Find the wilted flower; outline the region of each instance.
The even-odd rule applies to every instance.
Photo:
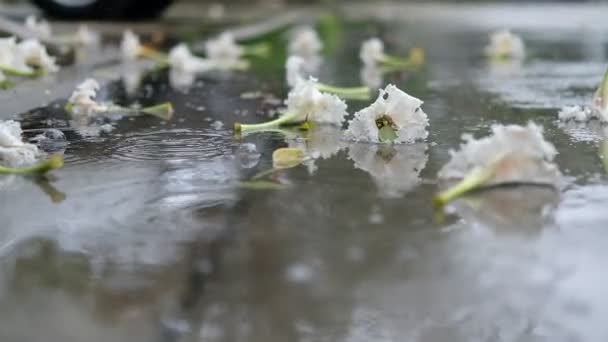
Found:
[[[485,47],[484,52],[489,57],[497,59],[523,59],[525,56],[525,49],[523,41],[520,37],[512,33],[508,30],[501,30],[491,34],[489,45]]]
[[[542,128],[530,122],[526,127],[515,125],[508,126],[496,125],[492,126],[492,136],[476,140],[470,135],[463,135],[464,142],[459,152],[451,151],[451,160],[439,171],[438,178],[445,180],[461,180],[457,185],[439,194],[436,199],[437,203],[443,204],[469,191],[482,187],[503,184],[514,184],[518,183],[556,185],[560,177],[560,173],[553,160],[557,152],[552,144],[543,139]]]
[[[397,197],[411,190],[421,182],[420,173],[425,167],[428,160],[428,155],[426,154],[427,144],[423,143],[419,143],[407,145],[371,145],[359,143],[354,143],[349,146],[349,159],[353,160],[356,168],[363,170],[370,174],[379,188],[381,194],[386,197]]]
[[[347,114],[347,104],[335,95],[322,93],[318,88],[316,79],[310,78],[309,80],[300,82],[289,92],[288,97],[285,103],[287,107],[284,114],[272,121],[264,123],[247,125],[238,123],[235,124],[235,131],[260,130],[274,128],[284,125],[308,122],[312,123],[333,124],[340,125]]]
[[[208,59],[198,57],[193,55],[187,45],[182,43],[176,46],[171,49],[168,58],[169,64],[172,70],[177,70],[189,73],[197,73],[210,71],[215,67],[214,63]]]
[[[420,66],[424,63],[425,57],[424,50],[418,48],[414,48],[410,50],[408,58],[404,58],[390,55],[384,52],[384,43],[379,38],[371,38],[362,43],[360,50],[359,56],[365,67],[383,66],[394,70],[416,68]]]
[[[313,59],[317,57],[323,48],[323,45],[316,31],[310,27],[304,27],[302,28],[298,28],[293,34],[289,41],[288,48],[289,55],[294,55],[299,56],[307,60]]]
[[[302,58],[298,56],[290,56],[286,62],[286,79],[289,86],[293,88],[299,83],[305,81],[309,77],[306,66],[306,61]],[[337,95],[342,98],[353,99],[369,99],[369,95],[370,89],[366,87],[338,87],[316,82],[317,87],[320,91]]]
[[[38,40],[34,39],[28,39],[23,41],[17,45],[17,50],[19,55],[23,60],[25,64],[29,66],[38,68],[47,72],[55,72],[59,70],[59,68],[55,62],[55,58],[49,56],[46,49]]]
[[[350,122],[348,128],[345,133],[345,138],[349,140],[356,141],[378,143],[411,143],[417,140],[423,140],[428,136],[427,127],[429,125],[427,115],[421,110],[422,101],[405,93],[393,85],[389,85],[383,90],[381,90],[377,100],[372,104],[356,113]]]
[[[50,24],[45,20],[37,20],[36,16],[32,15],[25,18],[25,27],[33,33],[37,37],[44,38],[48,38],[52,35]]]

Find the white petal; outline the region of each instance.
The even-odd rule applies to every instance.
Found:
[[[236,43],[232,34],[225,32],[218,36],[218,38],[207,41],[205,47],[208,59],[212,61],[219,66],[224,66],[228,69],[241,63],[240,59],[244,50],[238,45]]]
[[[37,160],[35,159],[43,153],[37,149],[36,145],[22,142],[22,130],[19,122],[9,120],[7,121],[0,121],[0,164],[11,167],[17,167],[31,165]]]
[[[317,87],[317,81],[313,77],[308,80],[300,82],[291,90],[285,103],[287,107],[287,112],[299,115],[298,121],[303,121],[307,120],[312,122],[333,124],[340,125],[347,114],[346,110],[347,106],[345,102],[335,95],[320,92]]]
[[[502,30],[493,33],[490,37],[490,42],[484,51],[486,55],[491,56],[503,57],[517,59],[523,59],[525,56],[525,49],[523,41],[520,37],[507,30]]]
[[[299,28],[293,33],[288,45],[288,49],[289,55],[296,55],[306,59],[311,58],[318,56],[322,49],[323,45],[317,33],[313,28],[309,27],[305,27]]]
[[[140,53],[141,47],[140,39],[135,33],[130,30],[123,31],[122,41],[120,46],[123,59],[128,60],[133,60],[137,59]]]
[[[384,44],[380,39],[376,38],[371,38],[362,43],[360,50],[360,58],[364,64],[364,65],[369,66],[374,66],[383,58],[384,54]]]
[[[198,57],[193,55],[187,45],[182,43],[172,48],[170,51],[168,59],[169,59],[169,63],[172,69],[179,70],[185,72],[195,73],[204,72],[208,71],[214,68],[214,63],[210,60]]]

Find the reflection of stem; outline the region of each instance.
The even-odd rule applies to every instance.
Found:
[[[60,191],[49,182],[49,180],[44,177],[37,177],[34,179],[34,183],[39,186],[39,187],[44,193],[50,197],[52,203],[59,203],[63,202],[66,198],[66,194]]]
[[[59,155],[51,155],[48,159],[37,164],[29,167],[15,168],[0,166],[0,174],[43,174],[48,172],[63,167],[63,157]]]
[[[234,124],[234,128],[235,132],[258,131],[263,131],[267,129],[273,129],[286,124],[294,123],[294,119],[298,118],[298,113],[287,113],[282,115],[278,118],[274,120],[268,122],[256,124],[242,124],[238,122]]]
[[[277,183],[269,181],[243,181],[239,183],[240,187],[245,189],[258,190],[282,190],[286,189],[290,186],[289,185]]]
[[[251,176],[251,180],[257,180],[262,178],[266,176],[274,173],[275,169],[273,168],[268,170],[262,171],[256,174],[252,177]]]
[[[370,96],[370,89],[364,86],[360,87],[338,87],[320,83],[316,85],[319,91],[334,94],[342,98],[355,99],[367,100]]]

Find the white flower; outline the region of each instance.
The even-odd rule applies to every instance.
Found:
[[[380,39],[376,38],[371,38],[362,43],[360,50],[360,58],[365,66],[374,66],[381,62],[385,55],[384,52],[384,44]]]
[[[32,71],[30,67],[26,65],[22,55],[18,53],[16,39],[15,37],[9,37],[7,38],[0,38],[0,64],[4,67],[10,68],[18,71],[28,73]]]
[[[317,80],[312,77],[308,80],[300,82],[289,92],[288,97],[285,103],[287,107],[287,113],[297,115],[297,118],[292,121],[301,122],[308,121],[312,122],[334,124],[340,125],[347,114],[347,106],[345,102],[335,95],[319,92],[317,85]]]
[[[419,143],[407,145],[383,145],[377,144],[373,145],[358,143],[354,143],[349,146],[349,159],[353,160],[356,168],[363,170],[371,175],[379,189],[381,194],[386,197],[397,197],[411,190],[421,182],[419,175],[425,167],[428,160],[428,155],[426,154],[427,144],[423,143]]]
[[[134,60],[138,58],[140,54],[142,46],[139,37],[134,33],[130,29],[123,32],[122,42],[120,46],[123,59],[128,60]]]
[[[504,58],[523,59],[525,55],[525,49],[523,41],[519,36],[513,34],[507,30],[502,30],[493,33],[490,37],[490,42],[488,46],[486,46],[484,51],[487,56],[499,58]]]
[[[94,79],[86,79],[84,82],[77,86],[68,101],[71,105],[71,114],[75,116],[84,117],[92,116],[100,112],[106,111],[108,107],[97,102],[95,98],[100,88],[99,83]]]
[[[309,27],[303,27],[305,28],[300,28],[295,31],[290,40],[288,46],[288,51],[289,55],[296,55],[301,57],[305,59],[311,59],[319,55],[323,46],[323,45],[317,33],[313,28]]]
[[[31,15],[26,18],[25,23],[25,27],[33,33],[34,33],[36,37],[44,38],[48,38],[52,35],[51,29],[49,24],[46,20],[42,20],[38,21],[35,15]]]
[[[172,88],[180,91],[185,92],[190,89],[196,79],[196,74],[191,72],[187,72],[177,69],[171,69],[169,72],[169,82]]]
[[[17,45],[17,52],[19,57],[23,60],[26,65],[40,68],[48,72],[55,72],[59,70],[59,68],[55,62],[55,58],[48,55],[46,48],[36,39],[28,39],[23,41]]]
[[[236,43],[232,34],[228,32],[224,32],[215,39],[205,42],[205,47],[207,55],[207,58],[220,68],[230,69],[242,64],[241,57],[243,53],[243,48]]]
[[[9,120],[7,121],[0,121],[0,164],[10,167],[17,167],[30,165],[36,162],[36,158],[43,154],[39,150],[36,145],[22,142],[22,130],[19,122]]]
[[[205,72],[214,69],[214,63],[210,60],[198,57],[193,55],[187,45],[182,43],[172,48],[170,51],[168,59],[172,70],[178,70],[184,72],[193,73]]]
[[[570,106],[563,106],[558,113],[558,119],[563,122],[573,120],[573,121],[582,122],[588,121],[595,116],[593,110],[585,106],[582,107],[577,105]]]
[[[427,127],[429,125],[427,115],[421,110],[422,101],[405,93],[393,85],[389,85],[383,90],[381,90],[377,100],[372,104],[356,113],[350,122],[348,128],[345,133],[345,138],[349,140],[355,141],[379,143],[380,142],[390,142],[383,139],[380,131],[386,127],[392,129],[395,135],[391,142],[396,143],[411,143],[417,140],[423,140],[428,136]]]
[[[99,33],[91,30],[87,25],[81,24],[78,28],[76,35],[76,44],[82,46],[99,46],[101,39]]]
[[[553,160],[557,152],[553,145],[543,139],[542,128],[533,123],[529,123],[526,127],[515,125],[492,125],[492,135],[487,137],[476,140],[470,135],[463,135],[463,142],[460,147],[460,151],[450,151],[451,159],[439,172],[439,178],[447,180],[464,178],[474,170],[483,169],[493,169],[492,178],[484,182],[485,186],[510,183],[556,184],[559,178],[560,173]]]

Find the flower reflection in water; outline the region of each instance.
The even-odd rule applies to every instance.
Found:
[[[379,189],[381,196],[386,197],[399,197],[415,188],[421,182],[420,173],[425,167],[428,160],[427,149],[427,143],[420,143],[404,145],[389,145],[353,143],[349,147],[349,159],[353,160],[355,167],[365,171],[371,175]]]

